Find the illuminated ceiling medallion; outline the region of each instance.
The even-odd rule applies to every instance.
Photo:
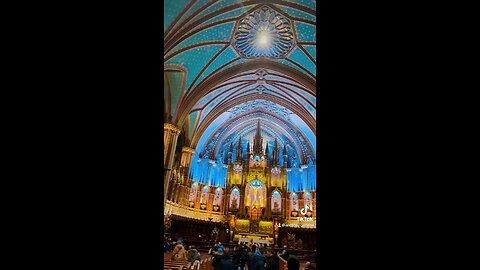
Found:
[[[241,19],[235,33],[233,41],[233,46],[242,57],[250,59],[263,57],[270,58],[284,58],[293,48],[295,44],[294,37],[290,21],[283,16],[267,6],[266,5]]]

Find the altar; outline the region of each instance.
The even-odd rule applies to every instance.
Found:
[[[240,235],[238,243],[240,244],[243,243],[249,243],[260,244],[268,246],[273,243],[273,238],[269,237],[269,235],[265,234],[259,234],[245,233],[241,233],[240,232],[239,237]]]
[[[246,243],[251,243],[251,242],[258,245],[258,244],[267,245],[265,246],[270,246],[270,242],[269,240],[261,239],[242,238],[239,239],[239,244]]]

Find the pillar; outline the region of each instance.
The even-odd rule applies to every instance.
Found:
[[[267,200],[265,212],[265,216],[267,217],[271,217],[271,202],[272,190],[267,189]],[[269,186],[270,188],[270,185]]]
[[[179,189],[175,195],[175,201],[178,201],[180,204],[184,203],[183,197],[185,196],[186,192],[187,186],[189,183],[189,170],[192,158],[192,154],[193,155],[195,151],[193,148],[187,146],[183,146],[185,147],[182,147],[182,153],[180,163],[180,170],[182,179],[180,179],[179,184]]]
[[[195,150],[194,149],[190,147],[185,146],[183,147],[182,148],[182,154],[181,158],[180,165],[183,170],[184,175],[188,175],[189,171],[190,163],[191,165],[192,156],[195,152]]]
[[[225,189],[225,193],[223,197],[223,214],[226,215],[228,214],[229,210],[230,193],[230,188],[227,186]]]
[[[173,164],[175,151],[177,143],[178,136],[182,130],[174,125],[169,123],[165,123],[164,126],[164,205],[168,194],[169,186],[169,182],[171,178],[171,172]]]
[[[167,198],[167,200],[174,202],[174,198],[173,194],[176,192],[177,186],[177,182],[176,180],[177,176],[175,171],[173,171],[172,175],[171,173],[171,178],[172,178],[168,185]]]

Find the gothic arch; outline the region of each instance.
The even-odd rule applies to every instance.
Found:
[[[181,126],[190,113],[196,102],[200,100],[210,89],[234,76],[239,73],[251,70],[255,70],[266,67],[277,72],[285,74],[296,79],[296,81],[302,85],[312,94],[316,97],[316,84],[314,79],[292,67],[271,60],[263,59],[256,59],[245,63],[241,63],[222,71],[209,76],[200,83],[185,96],[182,105],[183,111],[179,114],[173,120]]]

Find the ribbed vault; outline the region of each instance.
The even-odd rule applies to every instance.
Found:
[[[167,14],[164,25],[164,57],[165,117],[166,121],[181,127],[185,141],[201,155],[213,159],[220,159],[232,142],[236,146],[241,137],[242,150],[246,152],[246,144],[255,131],[256,123],[260,122],[261,132],[271,149],[276,138],[280,148],[286,147],[290,159],[294,157],[301,163],[315,162],[316,138],[316,2],[311,0],[284,1],[280,0],[262,1],[216,0],[179,0],[164,6]],[[244,35],[250,31],[258,34],[264,25],[272,22],[277,23],[275,27],[279,41],[292,46],[284,50],[279,42],[269,50],[255,52],[255,39]],[[280,22],[290,31],[286,36]]]

